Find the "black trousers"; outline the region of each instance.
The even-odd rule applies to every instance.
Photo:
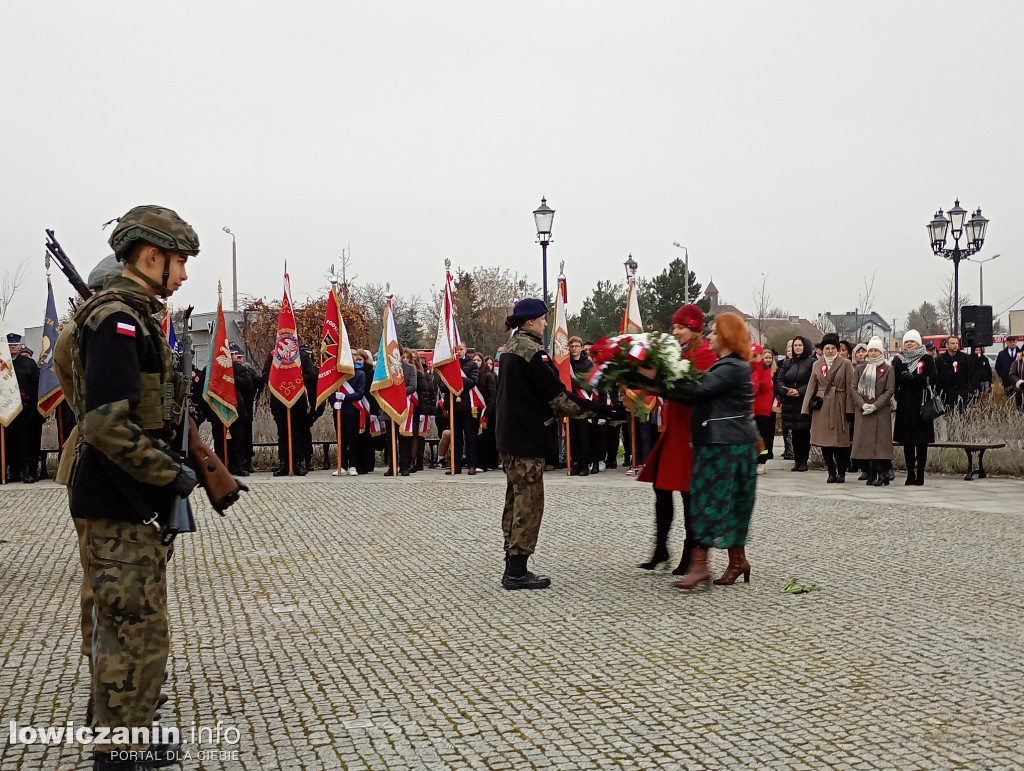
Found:
[[[630,425],[631,421],[628,420],[623,423],[618,425],[606,425],[607,446],[606,463],[617,462],[617,456],[620,443],[620,434],[624,448],[624,465],[630,465],[632,457],[631,434],[631,429]]]
[[[461,467],[463,457],[468,468],[477,468],[477,442],[478,420],[471,412],[467,410],[454,412],[455,428],[453,442],[457,470]]]
[[[775,437],[776,422],[776,414],[773,412],[768,415],[759,416],[755,416],[755,423],[761,437],[764,442],[767,452],[759,455],[757,460],[758,464],[765,464],[769,460],[774,459],[773,449],[773,445]]]
[[[923,476],[927,461],[928,449],[928,444],[922,444],[916,445],[904,444],[903,447],[906,468],[908,476],[914,477]]]
[[[845,474],[849,469],[851,448],[847,447],[821,447],[822,454],[829,472]]]
[[[593,462],[592,439],[592,424],[584,419],[569,419],[569,432],[572,466],[588,466]]]
[[[403,435],[395,428],[398,459],[397,473],[409,470],[411,464],[413,437]],[[391,434],[393,423],[389,422],[384,425],[388,425],[388,430],[385,435],[385,460],[388,471],[394,471],[392,460],[392,434]]]
[[[290,408],[291,416],[291,448],[292,456],[291,460],[293,471],[304,459],[304,429],[307,425],[307,415],[305,405],[300,402]],[[288,414],[289,410],[271,397],[271,410],[278,432],[278,450],[279,464],[287,470],[289,462],[288,431]]]
[[[810,429],[793,429],[792,434],[794,461],[797,465],[806,464],[809,458],[810,446]]]

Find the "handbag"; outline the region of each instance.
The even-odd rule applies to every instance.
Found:
[[[812,396],[808,405],[810,410],[813,411],[820,410],[824,404],[824,399],[832,388],[836,374],[838,373],[839,366],[834,366],[827,381],[824,395],[820,397],[816,395]]]
[[[928,385],[923,395],[923,402],[921,408],[921,418],[926,421],[932,421],[946,413],[946,405],[933,386]]]

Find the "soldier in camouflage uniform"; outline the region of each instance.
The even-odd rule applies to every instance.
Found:
[[[546,457],[556,451],[550,426],[561,417],[583,418],[595,416],[621,418],[614,410],[597,401],[592,402],[579,398],[565,389],[541,339],[547,324],[547,306],[541,299],[527,298],[518,302],[512,315],[506,319],[506,328],[516,330],[506,345],[501,357],[496,407],[496,445],[508,480],[502,520],[506,558],[502,585],[507,589],[542,589],[550,586],[550,578],[527,571],[527,560],[535,550],[543,513],[543,474]]]
[[[91,694],[95,727],[149,727],[153,719],[168,654],[169,636],[166,595],[166,566],[169,547],[163,543],[163,531],[178,497],[187,497],[198,483],[195,474],[176,453],[184,423],[188,382],[176,371],[174,357],[153,314],[163,309],[161,298],[169,297],[187,279],[186,260],[200,250],[195,231],[174,212],[159,206],[140,206],[121,217],[109,240],[118,261],[124,265],[121,275],[107,279],[101,291],[83,304],[62,331],[55,348],[56,368],[64,390],[71,398],[78,423],[73,454],[61,477],[69,482],[72,517],[86,521],[82,549],[92,595]],[[95,746],[94,769],[134,769],[137,762],[110,758],[111,750],[153,751],[149,765],[165,765],[167,746]]]

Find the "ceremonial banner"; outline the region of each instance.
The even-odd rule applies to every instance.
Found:
[[[168,304],[165,309],[161,324],[162,330],[172,350],[177,350],[177,343],[170,305]]]
[[[371,389],[372,394],[380,406],[399,426],[404,423],[409,404],[405,390],[406,386],[402,366],[400,346],[397,340],[397,332],[393,314],[393,295],[389,294],[384,312],[381,337]]]
[[[566,388],[571,391],[573,387],[573,373],[568,341],[569,337],[567,327],[566,311],[567,293],[566,280],[564,274],[559,275],[555,301],[554,330],[552,336],[552,358],[559,373],[561,381]]]
[[[219,293],[216,319],[211,337],[213,342],[211,352],[209,371],[203,387],[203,398],[224,426],[230,426],[238,417],[236,393],[233,375],[233,359],[228,345],[225,321],[221,298]]]
[[[636,289],[635,278],[631,276],[628,280],[628,285],[625,309],[620,326],[620,334],[643,333],[643,323],[641,317],[638,301],[638,293]]]
[[[58,320],[52,287],[48,278],[48,294],[44,319],[41,347],[38,363],[39,367],[39,381],[37,409],[44,418],[49,416],[65,397],[53,367],[54,348],[58,334],[57,328]]]
[[[354,375],[355,370],[348,335],[340,311],[336,285],[332,284],[328,297],[324,323],[322,329],[318,364],[319,368],[317,384],[316,407],[327,401],[330,395],[338,390],[343,382]]]
[[[7,426],[20,414],[22,407],[21,392],[14,369],[9,347],[6,342],[7,332],[4,325],[4,320],[0,316],[0,425]]]
[[[436,340],[433,353],[432,366],[446,386],[457,395],[463,391],[463,375],[457,349],[460,341],[455,315],[453,295],[453,281],[451,272],[446,267],[446,279],[439,317]]]
[[[296,325],[290,291],[290,279],[286,269],[284,277],[284,292],[278,321],[276,337],[268,385],[269,392],[287,407],[291,407],[304,395],[305,391],[300,360],[299,343],[296,332]]]

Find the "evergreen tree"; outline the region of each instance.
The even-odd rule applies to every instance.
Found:
[[[643,278],[638,281],[640,309],[645,328],[667,332],[671,330],[671,319],[676,310],[685,303],[684,283],[688,280],[688,295],[690,302],[699,305],[706,314],[710,311],[710,300],[706,297],[702,297],[703,287],[697,280],[694,272],[690,271],[687,278],[685,262],[678,258],[671,261],[668,266],[661,274],[648,278]]]

